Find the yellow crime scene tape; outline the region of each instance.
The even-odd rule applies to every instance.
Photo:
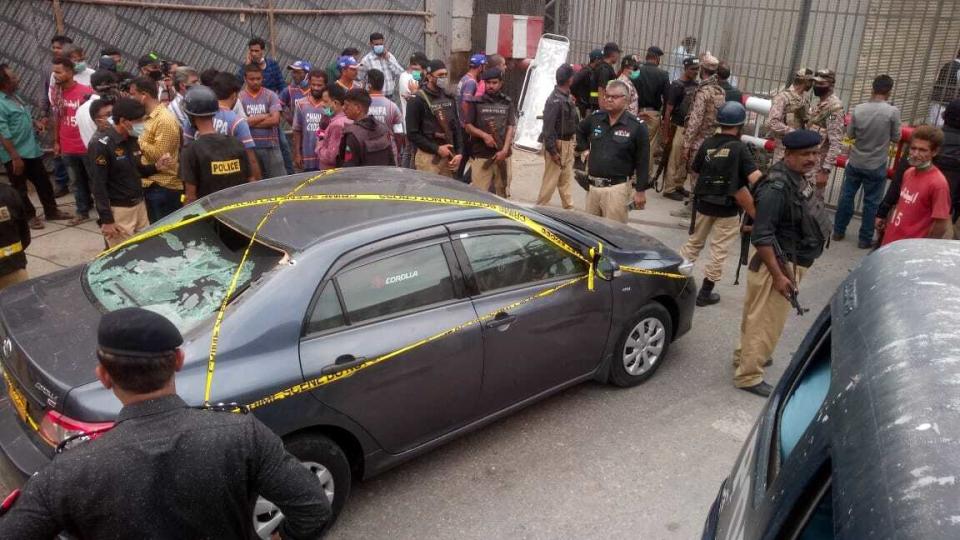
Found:
[[[432,196],[372,194],[325,194],[297,195],[298,192],[315,181],[336,171],[332,169],[306,179],[285,195],[264,198],[227,205],[176,222],[161,226],[131,238],[101,253],[100,257],[108,255],[126,247],[222,213],[259,206],[272,205],[264,214],[253,231],[219,307],[212,331],[204,393],[204,404],[209,406],[220,331],[227,306],[235,290],[244,265],[259,233],[281,205],[302,202],[337,201],[377,201],[422,203],[487,209],[523,225],[567,253],[586,263],[589,269],[586,275],[575,278],[491,312],[352,367],[300,383],[248,404],[248,409],[260,407],[342,379],[385,361],[494,317],[499,312],[509,310],[550,295],[564,288],[586,279],[589,290],[593,291],[597,264],[603,250],[602,242],[589,249],[589,259],[549,229],[517,210],[490,203]],[[620,270],[631,273],[686,280],[685,275],[621,265]]]

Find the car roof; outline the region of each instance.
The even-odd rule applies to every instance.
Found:
[[[931,240],[896,241],[869,256],[844,280],[831,303],[832,379],[825,412],[830,416],[834,493],[843,493],[841,516],[869,516],[868,520],[848,522],[845,526],[854,536],[873,530],[912,531],[903,537],[940,538],[948,530],[955,534],[960,514],[960,477],[960,353],[960,244],[953,241]]]
[[[438,197],[499,205],[526,213],[523,209],[495,196],[472,188],[461,182],[437,175],[395,167],[361,167],[338,169],[321,175],[311,172],[270,179],[235,187],[209,195],[200,203],[207,211],[259,199],[283,196],[298,188],[297,195],[340,194],[366,194]],[[475,207],[417,202],[355,200],[351,201],[314,201],[292,202],[281,205],[261,229],[257,236],[269,243],[301,252],[320,242],[358,228],[369,228],[380,225],[392,225],[405,230],[403,223],[412,221],[424,226],[437,222],[441,216],[461,213],[468,219],[468,212],[476,212]],[[233,210],[219,214],[219,218],[242,232],[251,234],[273,203]],[[300,187],[306,181],[313,178],[312,182]]]

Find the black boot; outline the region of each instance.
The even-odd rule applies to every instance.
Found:
[[[696,305],[701,307],[718,303],[720,300],[720,294],[713,292],[715,284],[714,282],[704,277],[700,290],[696,299]]]

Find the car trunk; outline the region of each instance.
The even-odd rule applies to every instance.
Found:
[[[583,230],[622,251],[636,253],[646,259],[657,259],[671,251],[664,244],[650,236],[628,226],[610,220],[592,216],[581,212],[566,210],[554,207],[537,206],[536,211],[578,229]]]

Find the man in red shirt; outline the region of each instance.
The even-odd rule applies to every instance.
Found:
[[[901,239],[920,238],[943,238],[948,226],[951,213],[950,189],[945,177],[932,162],[933,157],[937,154],[944,139],[943,131],[933,126],[923,125],[915,130],[911,139],[908,160],[911,167],[904,173],[899,199],[888,221],[877,217],[876,226],[883,234],[881,245],[886,245]]]
[[[78,83],[74,79],[75,64],[68,58],[57,56],[53,62],[53,77],[56,84],[50,90],[50,99],[53,122],[54,155],[62,158],[73,188],[76,204],[76,215],[68,224],[75,225],[89,220],[89,213],[93,203],[90,190],[90,184],[86,166],[86,146],[83,142],[75,118],[77,110],[94,92],[92,88]]]

